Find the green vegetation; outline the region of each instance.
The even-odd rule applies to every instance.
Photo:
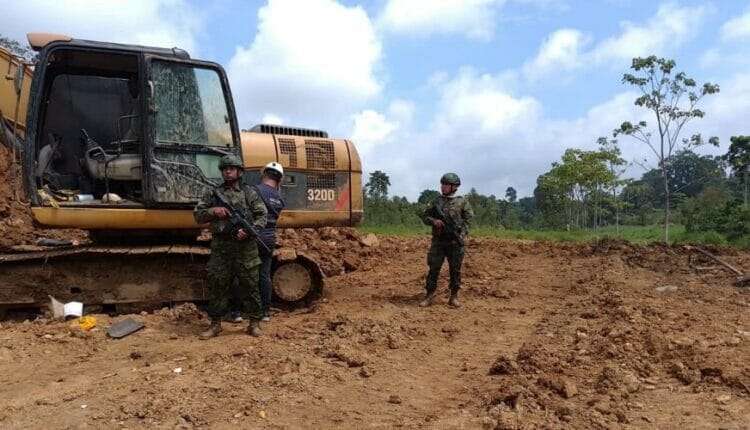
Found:
[[[614,227],[607,227],[596,230],[578,230],[564,231],[496,230],[479,227],[473,233],[474,237],[487,236],[492,236],[511,239],[542,240],[557,242],[573,242],[597,240],[604,238],[616,238],[626,240],[635,243],[648,243],[661,240],[662,230],[660,225],[652,225],[650,226],[620,226],[618,230]],[[684,232],[684,227],[677,225],[672,225],[676,232],[675,238]]]
[[[462,190],[474,209],[475,219],[472,235],[550,241],[581,241],[612,237],[639,243],[658,241],[724,244],[750,248],[750,209],[749,204],[750,136],[732,136],[729,151],[723,156],[700,155],[692,150],[704,143],[718,145],[718,138],[712,137],[705,142],[699,133],[686,138],[679,137],[684,125],[690,120],[702,118],[707,114],[696,107],[704,97],[719,92],[718,85],[707,83],[699,85],[682,72],[675,72],[675,61],[652,56],[633,59],[633,74],[623,74],[623,82],[637,88],[642,93],[633,103],[648,110],[655,120],[652,128],[645,120],[637,123],[624,122],[615,129],[611,138],[599,137],[597,150],[566,149],[558,162],[551,163],[549,171],[539,174],[533,196],[519,198],[515,188],[509,186],[501,196],[480,194],[476,189]],[[367,232],[402,235],[428,235],[429,229],[420,222],[419,215],[440,193],[435,190],[423,190],[415,203],[403,197],[387,195],[391,180],[385,172],[374,171],[365,187],[365,224],[360,228]],[[629,164],[621,156],[618,137],[632,138],[642,142],[643,153],[637,155],[645,172],[639,178],[621,178]]]
[[[652,225],[650,226],[620,226],[619,231],[612,227],[601,228],[597,231],[589,230],[556,231],[548,230],[510,230],[499,228],[480,226],[472,230],[471,237],[496,237],[506,239],[531,240],[538,240],[554,242],[580,242],[596,240],[604,238],[618,238],[634,243],[645,244],[662,240],[663,229],[662,225]],[[673,243],[702,243],[727,244],[716,232],[711,232],[698,234],[686,232],[684,226],[672,224],[670,228],[673,234]],[[359,229],[364,233],[372,233],[385,235],[406,236],[427,236],[431,233],[429,227],[425,226],[363,226]]]

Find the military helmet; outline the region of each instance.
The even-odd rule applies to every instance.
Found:
[[[219,164],[219,170],[223,169],[227,167],[235,167],[240,169],[244,169],[243,163],[239,157],[235,155],[225,155],[220,158]]]
[[[454,173],[446,173],[441,177],[440,182],[442,184],[447,184],[459,186],[462,184],[458,175]]]

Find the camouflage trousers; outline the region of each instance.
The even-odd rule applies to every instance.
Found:
[[[448,260],[449,271],[450,275],[449,288],[451,292],[456,292],[460,289],[461,277],[461,267],[464,254],[464,247],[455,243],[449,241],[433,240],[427,255],[427,263],[429,267],[426,282],[426,289],[428,293],[436,292],[437,286],[437,282],[444,260]]]
[[[263,317],[258,286],[258,270],[260,263],[257,245],[254,239],[239,241],[214,237],[211,243],[211,255],[207,266],[208,276],[208,314],[214,319],[220,318],[228,312],[232,293],[232,286],[235,276],[239,282],[243,310],[249,314],[252,320],[259,320]]]

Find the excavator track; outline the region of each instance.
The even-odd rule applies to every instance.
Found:
[[[138,305],[160,305],[177,302],[200,301],[207,299],[206,264],[210,255],[210,248],[201,245],[129,246],[109,246],[95,245],[54,248],[31,246],[17,246],[0,254],[0,313],[13,308],[41,308],[50,304],[50,295],[61,302],[78,301],[87,306],[107,306],[116,311]],[[322,294],[324,277],[318,265],[312,259],[291,250],[275,258],[273,278],[275,298],[283,304],[308,304]]]

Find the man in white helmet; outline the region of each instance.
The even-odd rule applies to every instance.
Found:
[[[272,294],[271,268],[273,253],[276,246],[276,224],[285,204],[280,192],[281,181],[284,174],[283,166],[275,161],[267,163],[261,171],[262,175],[260,183],[254,186],[266,206],[268,213],[265,227],[258,232],[258,239],[263,241],[271,252],[258,245],[261,262],[259,272],[259,289],[264,316],[263,321],[270,321],[270,306]]]

